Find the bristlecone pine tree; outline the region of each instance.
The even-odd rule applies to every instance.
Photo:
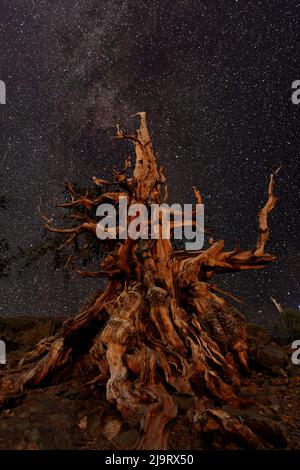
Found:
[[[0,391],[0,405],[6,407],[24,395],[29,388],[45,386],[55,379],[63,380],[65,371],[69,371],[83,359],[94,366],[95,379],[105,384],[107,400],[115,404],[126,422],[139,419],[140,437],[134,446],[138,449],[167,449],[169,424],[177,417],[176,394],[197,397],[198,404],[203,400],[204,406],[199,418],[204,432],[211,427],[222,430],[255,448],[261,448],[260,439],[246,426],[220,408],[221,403],[237,408],[250,405],[248,400],[239,395],[240,378],[248,371],[247,344],[243,317],[238,310],[230,307],[222,297],[228,295],[211,282],[214,274],[262,268],[275,259],[264,251],[269,234],[268,217],[276,202],[273,190],[275,173],[270,178],[267,203],[259,212],[259,234],[255,249],[243,250],[238,247],[225,252],[223,240],[209,240],[209,247],[201,251],[176,251],[173,239],[139,240],[130,239],[100,241],[96,234],[97,219],[95,215],[97,206],[103,202],[113,202],[117,208],[119,196],[127,196],[128,206],[134,203],[152,204],[165,202],[167,198],[167,186],[162,167],[158,170],[157,161],[147,127],[145,112],[140,112],[140,128],[133,135],[127,135],[118,128],[116,138],[129,139],[135,147],[136,159],[133,171],[128,158],[123,171],[114,173],[114,182],[93,178],[100,195],[93,198],[90,193],[78,194],[71,184],[67,184],[70,200],[61,206],[67,208],[67,213],[73,222],[72,228],[54,228],[50,219],[43,215],[46,230],[66,235],[65,246],[71,244],[86,231],[93,235],[93,244],[103,244],[106,255],[102,258],[99,272],[81,271],[82,275],[108,279],[107,286],[94,302],[77,315],[66,320],[57,334],[39,342],[33,351],[26,355],[16,369],[2,372]],[[216,406],[206,409],[207,397],[213,399]],[[197,202],[201,204],[201,193],[193,187]]]

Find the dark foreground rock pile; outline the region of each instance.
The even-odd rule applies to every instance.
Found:
[[[200,399],[189,396],[173,395],[179,411],[179,416],[171,426],[169,445],[171,449],[250,449],[258,448],[271,449],[300,449],[300,366],[292,366],[289,354],[268,334],[260,329],[249,326],[248,334],[251,374],[243,379],[240,394],[249,399],[250,406],[241,410],[222,405],[209,398]],[[105,385],[91,382],[89,364],[81,364],[71,377],[66,377],[63,383],[29,391],[25,399],[11,409],[3,409],[0,414],[0,449],[22,449],[35,450],[58,449],[132,449],[139,436],[139,421],[133,417],[125,426],[118,412],[105,398]],[[7,347],[7,365],[2,367],[13,368],[20,358],[39,340],[54,333],[60,325],[60,320],[23,318],[15,320],[9,319],[0,321],[0,338],[5,340]],[[248,426],[250,432],[237,436],[234,431],[239,421]]]

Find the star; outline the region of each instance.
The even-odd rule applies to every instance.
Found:
[[[194,203],[192,186],[199,188],[204,199],[206,224],[211,228],[213,239],[224,239],[228,250],[239,240],[242,247],[254,248],[258,232],[257,213],[266,200],[269,176],[281,162],[283,167],[275,182],[275,193],[279,198],[277,206],[270,215],[270,237],[266,250],[278,257],[273,264],[262,270],[214,277],[214,281],[244,300],[243,310],[248,319],[262,322],[276,314],[270,296],[275,297],[283,305],[294,305],[298,298],[299,246],[298,187],[299,161],[296,157],[298,146],[299,108],[291,103],[291,83],[299,78],[297,43],[298,25],[294,2],[279,2],[274,15],[272,2],[234,2],[229,9],[226,2],[175,1],[171,2],[145,1],[117,2],[89,0],[75,3],[71,9],[66,2],[31,0],[16,7],[14,2],[5,2],[1,8],[0,39],[3,49],[0,59],[0,79],[6,83],[6,105],[0,105],[1,136],[0,141],[0,194],[4,193],[10,204],[2,218],[1,237],[7,239],[13,252],[20,247],[25,250],[40,243],[43,235],[42,224],[37,212],[38,196],[42,198],[44,211],[58,221],[55,206],[63,197],[64,180],[68,179],[88,186],[91,177],[108,178],[107,169],[121,166],[128,149],[112,139],[117,122],[125,129],[134,130],[137,122],[130,116],[138,111],[147,111],[150,132],[168,181],[170,203]],[[97,280],[79,280],[74,275],[66,282],[63,272],[53,267],[50,261],[26,268],[15,267],[2,281],[1,298],[2,314],[20,315],[25,314],[37,315],[72,314],[77,312],[87,296],[100,285]]]

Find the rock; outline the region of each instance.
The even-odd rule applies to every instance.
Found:
[[[55,331],[56,327],[56,323],[55,320],[51,319],[49,319],[44,322],[46,323],[41,323],[38,329],[40,337],[43,338],[45,338],[53,335]]]
[[[269,407],[272,412],[279,413],[280,409],[280,406],[278,405],[272,405]]]
[[[18,420],[20,421],[15,421],[15,423],[11,423],[11,425],[15,431],[24,431],[28,430],[29,427],[30,429],[30,424],[27,420],[23,419]]]
[[[111,419],[113,420],[108,421],[103,430],[102,431],[102,435],[109,440],[111,440],[115,438],[119,433],[121,429],[122,425],[122,424],[119,420],[115,419]]]
[[[283,370],[289,365],[289,358],[285,350],[280,345],[276,343],[268,333],[263,330],[260,330],[254,333],[248,329],[247,331],[249,350],[249,357],[251,362],[253,366],[259,366],[270,370],[276,374],[281,375]]]
[[[189,395],[178,394],[174,394],[173,397],[174,401],[176,404],[178,408],[179,412],[186,412],[193,406],[194,402],[194,397]]]
[[[243,423],[247,425],[253,432],[261,438],[273,445],[276,448],[285,448],[289,442],[286,429],[282,424],[268,417],[266,417],[255,411],[246,409],[242,410],[236,410],[230,407],[226,407],[226,411],[230,413],[232,416],[242,418]]]
[[[54,449],[63,450],[69,450],[74,449],[72,442],[71,436],[65,432],[55,429],[54,444]],[[45,441],[43,446],[47,445]],[[46,447],[42,447],[46,450],[48,448]]]
[[[285,427],[279,423],[269,418],[254,416],[245,419],[247,425],[259,436],[272,444],[277,448],[285,448],[288,443],[288,439]]]
[[[61,392],[60,394],[66,398],[73,399],[80,398],[80,390],[75,388],[68,388],[70,389]]]
[[[18,414],[18,418],[23,418],[21,419],[25,418],[29,418],[29,412],[25,410],[23,411],[22,412]]]
[[[241,387],[239,393],[240,396],[249,397],[255,396],[258,390],[258,388],[256,384],[252,383],[251,385]]]
[[[127,425],[129,429],[138,429],[140,425],[143,418],[143,412],[141,408],[140,410],[130,411],[126,416],[126,425]]]
[[[45,414],[40,412],[33,412],[29,417],[30,424],[31,423],[42,423],[45,418]]]
[[[101,416],[96,416],[98,415],[90,417],[89,416],[88,423],[88,429],[91,434],[98,434],[102,432],[103,426],[102,420]]]
[[[279,378],[274,378],[270,379],[270,384],[273,385],[279,386],[282,385],[287,385],[288,383],[288,378],[286,377],[277,377]]]
[[[41,437],[39,430],[35,428],[27,430],[24,432],[24,436],[28,441],[32,442],[37,443],[40,441]]]
[[[205,440],[208,440],[210,448],[217,449],[224,449],[224,446],[228,443],[237,446],[234,448],[245,449],[263,449],[264,445],[258,437],[239,417],[235,417],[227,412],[223,409],[209,409],[196,416],[197,422],[195,422],[194,428],[200,432]]]
[[[39,429],[40,439],[38,443],[40,449],[43,450],[53,450],[58,448],[59,449],[61,447],[57,447],[55,443],[55,439],[59,439],[62,433],[60,431],[50,426],[50,423],[47,423],[47,427],[40,426],[38,429]]]
[[[23,438],[16,440],[18,441],[15,441],[14,445],[14,449],[17,450],[23,450],[25,449],[27,444],[24,438],[22,437]]]
[[[281,368],[282,367],[277,366],[273,366],[272,365],[271,370],[273,374],[273,375],[277,376],[288,377],[288,372]]]
[[[38,443],[32,442],[31,442],[27,444],[25,448],[25,450],[40,450],[40,449],[37,444]]]
[[[119,448],[125,450],[130,450],[134,448],[136,443],[140,439],[141,435],[140,434],[137,430],[133,429],[132,429],[119,434],[115,437],[114,442],[118,447]]]
[[[88,420],[86,416],[85,416],[81,418],[78,424],[78,428],[79,427],[81,431],[86,431],[88,422]]]

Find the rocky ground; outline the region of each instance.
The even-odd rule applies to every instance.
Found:
[[[254,401],[250,408],[234,409],[227,406],[222,406],[207,398],[203,400],[179,395],[175,396],[179,411],[179,415],[171,428],[169,443],[171,449],[237,449],[254,448],[255,444],[249,436],[241,436],[238,440],[235,433],[231,431],[237,423],[245,423],[261,441],[263,448],[288,449],[300,449],[300,366],[292,366],[290,358],[291,351],[283,348],[269,335],[257,327],[249,325],[248,332],[250,355],[251,375],[243,379],[240,393]],[[90,384],[89,369],[82,364],[71,377],[64,377],[64,382],[28,392],[27,397],[13,408],[3,410],[0,415],[0,449],[34,449],[38,450],[53,449],[131,449],[139,436],[139,422],[133,418],[131,423],[125,427],[117,410],[105,400],[105,386],[96,383]],[[2,367],[12,367],[39,339],[53,334],[60,324],[59,320],[40,320],[27,318],[0,320],[0,338],[5,340],[7,347],[7,365]],[[227,428],[222,433],[216,423],[221,417]]]

